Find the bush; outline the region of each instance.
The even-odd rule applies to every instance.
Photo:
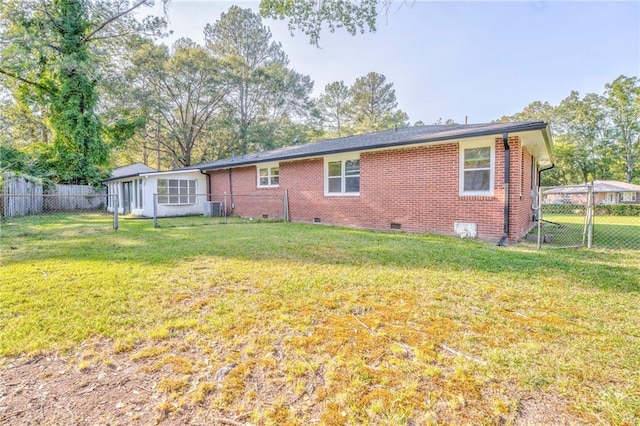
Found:
[[[607,204],[601,205],[595,205],[594,215],[605,216],[640,216],[640,204],[617,204],[613,205]]]
[[[594,209],[594,214],[598,216],[640,216],[640,204],[597,204]],[[586,215],[586,205],[570,204],[545,204],[541,206],[543,215],[547,214],[568,215]]]
[[[586,206],[581,204],[545,204],[541,206],[543,215],[547,214],[568,215],[586,215]]]

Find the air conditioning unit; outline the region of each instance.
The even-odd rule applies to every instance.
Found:
[[[211,201],[209,202],[205,202],[204,205],[204,216],[214,217],[218,217],[222,216],[222,202],[217,202]]]

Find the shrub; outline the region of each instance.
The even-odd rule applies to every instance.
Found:
[[[595,205],[594,215],[605,216],[640,216],[640,204],[604,204],[602,205]]]
[[[594,209],[594,214],[598,216],[640,216],[640,204],[597,204]],[[547,214],[568,215],[586,215],[586,205],[570,204],[546,204],[541,206],[543,215]]]

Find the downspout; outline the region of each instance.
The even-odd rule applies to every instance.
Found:
[[[208,173],[204,172],[200,169],[199,168],[200,173],[205,175],[206,177],[206,201],[211,201],[211,175]]]
[[[538,211],[534,218],[535,221],[540,221],[541,211],[540,213],[542,201],[540,189],[541,185],[541,174],[543,171],[547,171],[552,169],[555,167],[555,163],[553,163],[548,167],[538,170],[538,177],[537,181],[538,195],[537,193],[538,198],[539,198],[537,202],[538,206]]]
[[[509,230],[509,204],[510,192],[509,188],[510,176],[510,148],[508,140],[508,134],[506,131],[503,135],[504,155],[504,216],[503,235],[499,242],[498,241],[498,246],[505,246],[506,242],[508,238]]]
[[[556,166],[555,165],[554,163],[549,166],[549,167],[541,169],[538,170],[538,187],[542,186],[541,185],[541,174],[543,171],[547,171],[552,169]]]
[[[232,168],[229,168],[228,170],[229,182],[230,200],[231,204],[231,214],[233,214],[233,211],[235,207],[233,198],[233,194],[232,175]]]

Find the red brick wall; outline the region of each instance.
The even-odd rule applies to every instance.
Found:
[[[454,222],[477,223],[478,237],[485,240],[499,240],[503,233],[504,153],[502,138],[495,138],[494,196],[459,196],[459,144],[453,143],[362,153],[360,157],[360,196],[324,196],[324,160],[320,158],[280,162],[280,188],[256,188],[256,166],[241,167],[231,170],[235,207],[233,214],[259,217],[272,207],[273,200],[266,202],[259,197],[263,194],[283,194],[288,191],[290,220],[297,222],[312,222],[317,218],[321,223],[386,230],[393,224],[400,224],[402,231],[454,235]],[[511,153],[511,203],[510,240],[514,241],[528,229],[531,217],[530,174],[531,155],[521,148],[520,139],[511,137],[510,141]],[[212,194],[230,193],[228,169],[212,172]],[[239,202],[247,199],[253,203]]]
[[[526,148],[521,145],[519,138],[509,138],[510,149],[511,153],[510,200],[510,225],[509,241],[513,242],[528,232],[534,224],[532,220],[533,211],[532,208],[532,175],[531,171],[533,158]]]
[[[284,218],[283,190],[279,188],[257,188],[257,171],[255,166],[241,167],[210,172],[211,178],[211,200],[223,202],[229,215],[236,215],[244,217],[265,218]]]

